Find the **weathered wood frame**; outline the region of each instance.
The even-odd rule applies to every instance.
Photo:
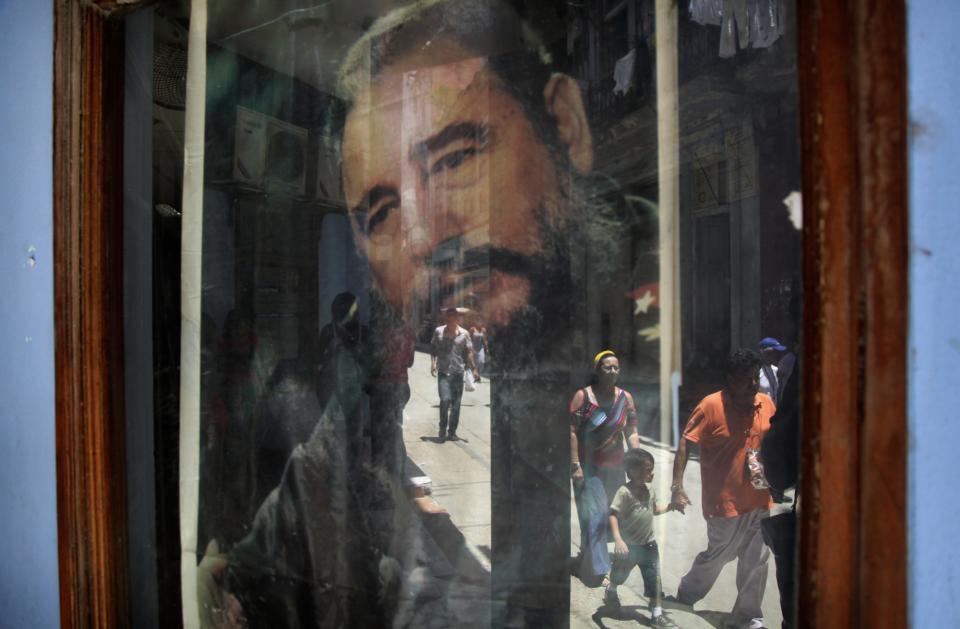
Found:
[[[907,259],[905,2],[800,0],[799,48],[804,200],[804,417],[799,598],[800,627],[901,627],[906,625],[906,339]],[[121,25],[110,10],[135,3],[55,0],[54,91],[54,208],[59,539],[62,625],[69,628],[129,626],[122,359],[122,89],[123,39]]]
[[[907,172],[906,9],[903,0],[800,1],[798,63],[800,78],[804,212],[804,359],[800,570],[798,610],[802,627],[902,627],[907,625],[906,536],[906,490],[907,232]]]
[[[123,34],[121,20],[108,20],[103,12],[75,0],[55,0],[54,81],[54,236],[57,472],[61,618],[63,627],[122,627],[128,625],[125,444],[123,407],[122,226]]]

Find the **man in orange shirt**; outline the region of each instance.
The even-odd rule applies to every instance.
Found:
[[[682,510],[690,501],[682,486],[690,444],[698,444],[700,451],[703,514],[707,521],[708,548],[698,554],[691,568],[681,581],[677,595],[679,602],[692,606],[709,592],[723,567],[734,559],[738,559],[736,579],[738,595],[732,614],[735,626],[747,629],[764,628],[761,606],[767,576],[769,552],[763,541],[760,524],[772,505],[771,497],[762,476],[751,476],[751,451],[758,451],[763,437],[769,429],[775,406],[767,395],[758,393],[759,354],[749,349],[739,349],[729,359],[724,389],[705,397],[694,410],[685,428],[674,464],[672,494],[674,507]]]

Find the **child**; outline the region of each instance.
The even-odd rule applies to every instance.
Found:
[[[662,514],[672,510],[672,504],[657,507],[654,492],[646,485],[653,481],[654,457],[646,450],[634,449],[625,454],[623,462],[629,482],[618,489],[611,504],[609,519],[611,534],[615,544],[615,557],[609,583],[604,594],[604,604],[613,607],[621,606],[616,587],[625,581],[635,564],[640,569],[644,584],[644,595],[648,598],[651,615],[651,627],[678,627],[662,612],[658,546],[653,535],[653,516]]]

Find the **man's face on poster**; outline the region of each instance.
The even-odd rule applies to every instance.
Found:
[[[382,295],[400,311],[411,299],[427,295],[431,274],[439,284],[441,295],[461,277],[459,268],[439,268],[435,263],[445,245],[462,251],[485,245],[505,254],[501,258],[515,261],[540,255],[546,246],[544,224],[558,224],[567,210],[562,171],[558,169],[556,155],[539,136],[520,103],[504,89],[503,81],[488,68],[486,58],[469,55],[455,44],[436,41],[427,53],[413,53],[382,69],[356,99],[346,119],[343,143],[344,190],[356,234],[366,253]],[[585,173],[591,167],[592,149],[576,82],[560,74],[544,85],[544,98],[567,164]],[[522,271],[495,264],[491,255],[489,292],[480,316],[495,325],[505,325],[517,310],[526,305],[531,293],[531,277]],[[442,307],[464,303],[466,295],[452,293]]]

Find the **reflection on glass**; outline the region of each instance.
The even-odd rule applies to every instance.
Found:
[[[789,626],[796,446],[800,236],[782,200],[799,187],[793,5],[778,0],[596,1],[578,3],[441,0],[411,3],[373,0],[319,5],[208,2],[202,205],[203,234],[200,417],[179,419],[200,429],[197,548],[200,619],[205,626],[313,627],[606,626]],[[166,173],[163,203],[176,204],[178,163],[157,155],[156,171]],[[157,104],[158,120],[181,120],[195,112]],[[158,34],[183,22],[158,12]]]

